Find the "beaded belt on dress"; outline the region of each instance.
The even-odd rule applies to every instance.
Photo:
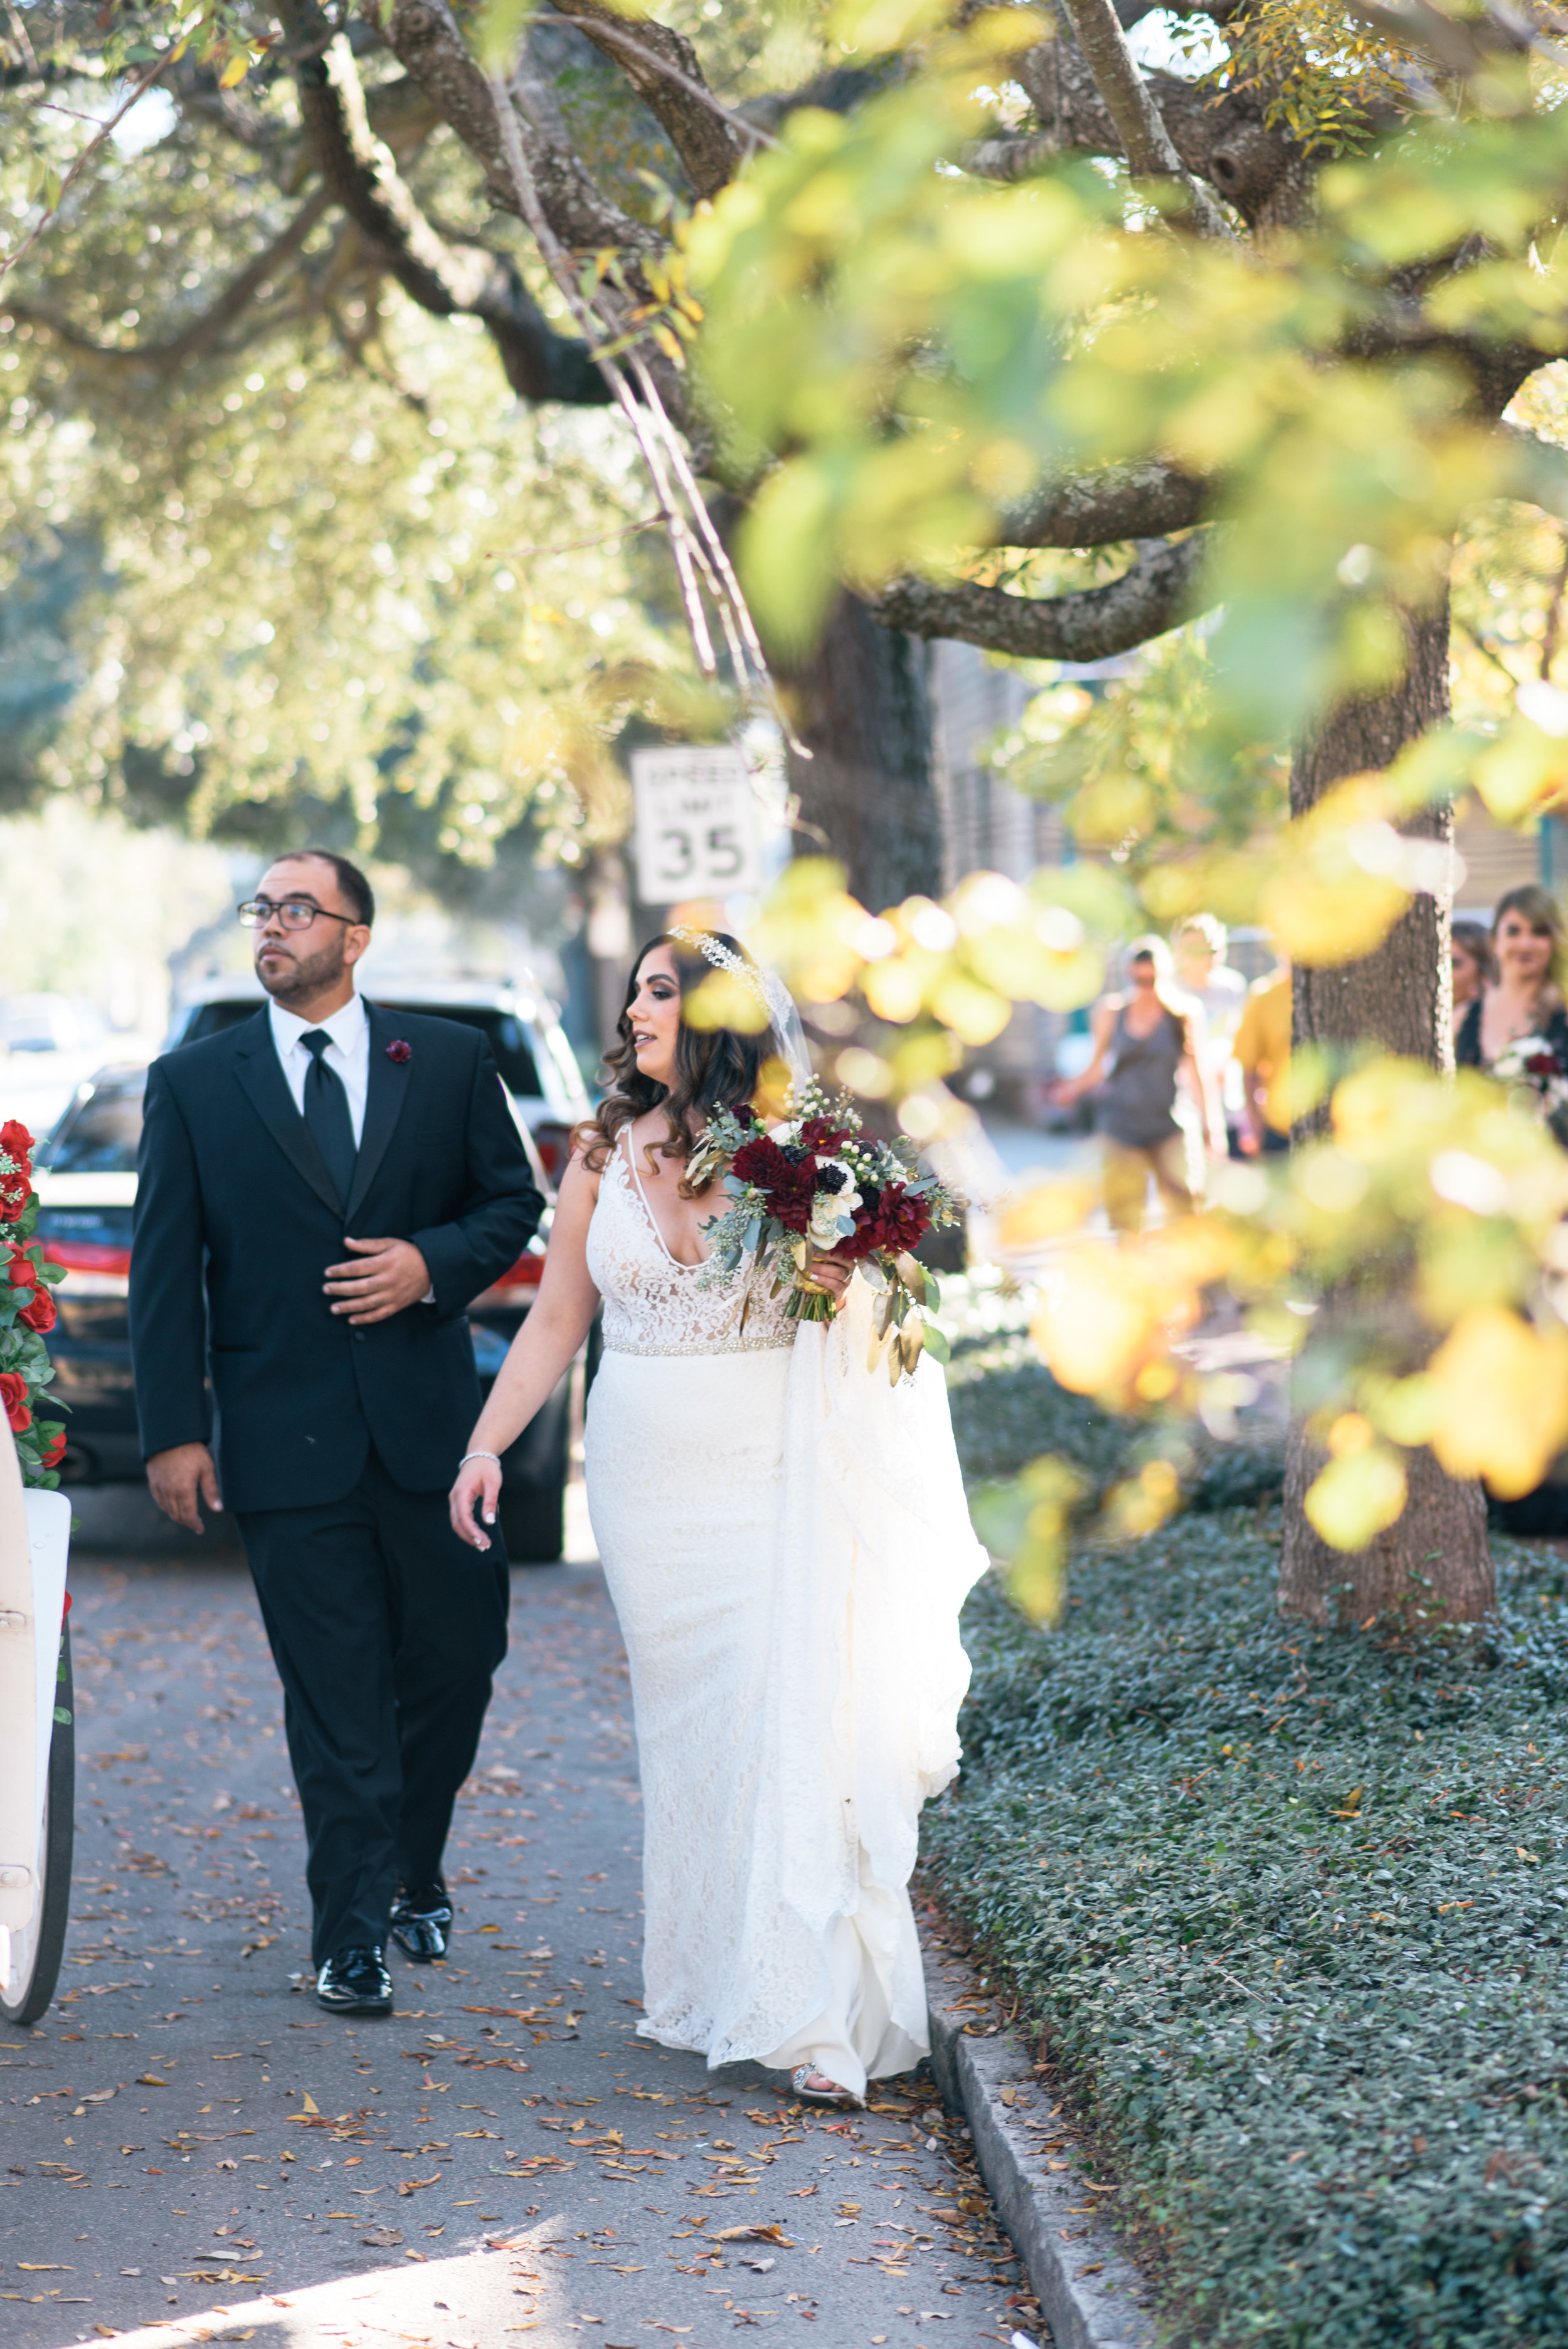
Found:
[[[718,1355],[741,1351],[779,1350],[794,1346],[796,1330],[793,1325],[788,1330],[731,1338],[658,1343],[618,1340],[605,1336],[603,1351],[644,1356]]]

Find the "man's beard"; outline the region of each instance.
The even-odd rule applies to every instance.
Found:
[[[286,1008],[292,999],[307,999],[341,979],[345,968],[341,931],[332,942],[309,956],[301,956],[269,975],[257,960],[257,977],[269,995]]]

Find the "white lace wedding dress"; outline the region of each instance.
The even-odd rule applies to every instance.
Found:
[[[795,1324],[777,1302],[757,1301],[739,1330],[739,1281],[709,1286],[669,1254],[655,1226],[624,1133],[606,1164],[588,1238],[588,1268],[604,1301],[604,1355],[589,1400],[585,1462],[591,1518],[629,1655],[645,1809],[645,2035],[720,2064],[745,2059],[786,2070],[809,2059],[849,2089],[914,2064],[929,2047],[923,1981],[908,1892],[921,1803],[950,1781],[958,1764],[956,1717],[970,1670],[956,1632],[959,1606],[985,1562],[967,1517],[940,1369],[928,1357],[897,1390],[866,1370],[872,1300],[861,1278],[832,1324]]]

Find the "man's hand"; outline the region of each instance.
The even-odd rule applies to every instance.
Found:
[[[431,1286],[430,1275],[421,1253],[409,1241],[394,1238],[346,1239],[346,1246],[356,1252],[359,1260],[328,1267],[324,1288],[335,1300],[330,1309],[335,1315],[346,1317],[355,1326],[383,1320],[426,1297]]]
[[[199,1536],[205,1530],[198,1502],[202,1498],[214,1514],[222,1507],[215,1464],[207,1444],[191,1442],[151,1455],[147,1464],[148,1485],[157,1505],[168,1516]]]

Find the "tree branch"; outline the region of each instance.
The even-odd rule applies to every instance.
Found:
[[[1004,135],[977,141],[960,157],[963,169],[972,176],[1004,183],[1013,183],[1048,172],[1062,158],[1065,151],[1059,140],[1051,132],[1037,131],[1016,135]]]
[[[1262,101],[1253,91],[1214,93],[1179,76],[1153,70],[1140,78],[1186,171],[1208,182],[1254,227],[1293,222],[1309,202],[1315,176],[1311,160],[1287,134],[1266,127]],[[1023,53],[1015,68],[1035,108],[1039,129],[1015,143],[1027,151],[1008,155],[1015,142],[1000,139],[981,142],[982,176],[1015,178],[1048,168],[1057,154],[1115,155],[1126,150],[1079,45],[1065,21],[1057,34]]]
[[[471,315],[483,320],[513,389],[530,400],[560,399],[579,405],[603,405],[610,396],[585,343],[555,334],[510,261],[480,247],[443,239],[424,214],[387,146],[371,129],[361,84],[347,44],[339,35],[322,57],[305,54],[295,67],[300,107],[310,150],[330,196],[356,225],[374,260],[423,308],[434,316]],[[310,34],[317,12],[312,0],[281,0],[280,15],[292,39]]]
[[[502,154],[500,129],[489,85],[470,54],[446,0],[397,0],[382,35],[407,74],[425,90],[440,115],[484,170],[487,200],[515,216],[520,203]],[[557,237],[572,251],[653,251],[664,240],[602,194],[561,131],[541,132],[535,111],[522,126],[531,175]],[[380,26],[379,0],[360,0],[362,10]]]
[[[1560,520],[1568,521],[1568,450],[1527,429],[1504,422],[1498,427],[1508,450],[1507,483],[1501,493],[1534,504]]]
[[[1038,600],[968,582],[936,583],[913,578],[898,581],[872,601],[871,608],[882,624],[925,638],[958,639],[1017,657],[1087,663],[1105,659],[1145,643],[1195,616],[1195,589],[1207,550],[1203,533],[1172,543],[1140,543],[1138,559],[1122,577],[1106,585]]]
[[[869,67],[835,66],[815,75],[810,82],[789,92],[760,93],[744,99],[735,110],[748,126],[755,126],[773,133],[779,130],[789,114],[805,106],[833,113],[847,113],[892,83],[901,69],[896,56]]]
[[[695,48],[684,36],[651,17],[639,17],[634,36],[625,23],[622,11],[602,0],[552,0],[553,7],[617,66],[671,138],[698,198],[710,197],[727,182],[747,154],[748,143],[774,143],[768,133],[753,129],[721,105],[707,88]]]
[[[1168,179],[1187,192],[1192,226],[1205,238],[1231,241],[1234,233],[1199,181],[1185,168],[1129,46],[1111,0],[1063,0],[1101,98],[1117,129],[1122,147],[1134,176],[1149,180]]]
[[[1212,485],[1156,460],[1137,460],[1105,468],[1087,475],[1048,476],[1026,496],[999,512],[994,540],[1001,546],[1026,548],[1087,548],[1130,540],[1147,541],[1194,527],[1203,519]]]

